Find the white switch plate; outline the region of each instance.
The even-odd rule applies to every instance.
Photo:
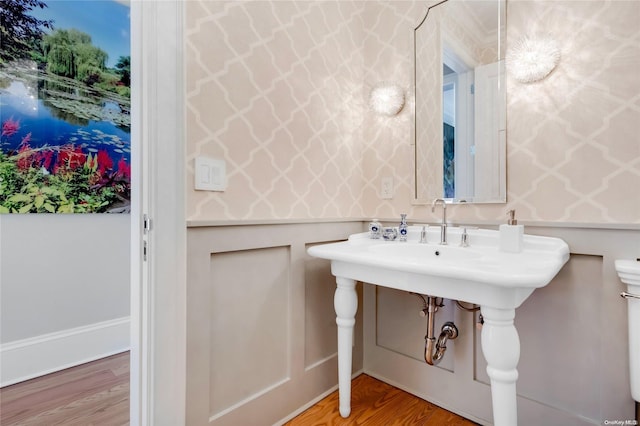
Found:
[[[217,159],[200,156],[195,159],[195,190],[216,191],[224,191],[227,185],[226,174],[226,164],[224,160]]]
[[[393,177],[383,177],[381,179],[380,198],[383,199],[392,199],[393,197],[393,188],[394,184],[393,181]]]

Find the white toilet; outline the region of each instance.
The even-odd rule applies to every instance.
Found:
[[[628,307],[629,335],[629,352],[630,374],[631,392],[633,400],[640,401],[640,261],[634,260],[615,260],[615,267],[622,282],[627,284],[627,290],[620,295],[627,299]]]

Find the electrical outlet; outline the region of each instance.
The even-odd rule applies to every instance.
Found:
[[[381,179],[380,198],[383,199],[392,199],[393,197],[393,177],[383,177]]]

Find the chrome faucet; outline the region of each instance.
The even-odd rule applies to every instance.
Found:
[[[447,245],[447,231],[446,208],[446,203],[444,199],[438,198],[433,200],[431,209],[434,213],[437,204],[440,203],[442,204],[443,212],[441,228],[441,234],[440,245]]]

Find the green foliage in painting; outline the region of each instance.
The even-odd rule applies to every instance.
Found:
[[[56,30],[52,33],[44,36],[42,45],[48,71],[57,75],[73,78],[90,85],[101,81],[101,77],[106,68],[108,56],[103,50],[91,44],[91,36],[75,29],[69,30]]]
[[[27,59],[32,57],[32,50],[38,51],[37,47],[44,33],[44,28],[52,29],[52,22],[48,20],[39,20],[29,14],[34,8],[46,8],[45,2],[38,0],[2,0],[2,7],[0,7],[0,64],[21,59]]]
[[[115,66],[121,76],[120,80],[125,86],[130,86],[130,56],[120,56],[118,61]]]
[[[46,53],[47,55],[47,71],[57,75],[73,78],[76,74],[75,63],[72,50],[69,45],[52,45]]]
[[[122,96],[130,97],[130,56],[120,57],[114,69],[107,70],[108,55],[105,51],[92,44],[92,39],[90,35],[76,29],[54,29],[52,21],[36,19],[28,13],[35,8],[44,8],[48,6],[41,0],[2,0],[0,11],[0,65],[20,59],[30,59],[39,64],[39,68],[56,75],[77,80],[89,86],[97,86],[101,89],[117,93]],[[54,30],[47,34],[45,29]]]

